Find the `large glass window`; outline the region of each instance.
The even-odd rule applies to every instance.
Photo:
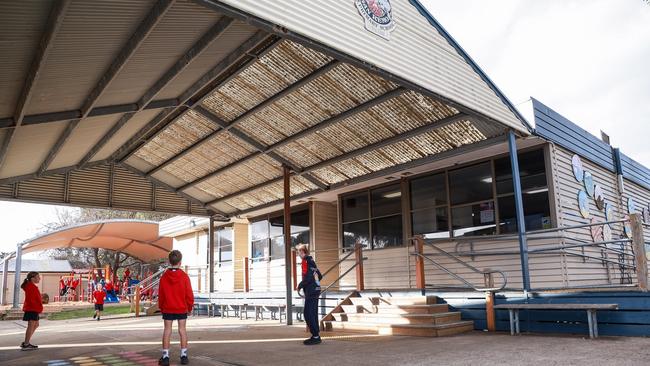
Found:
[[[537,230],[551,227],[550,207],[543,149],[518,154],[524,211],[524,219],[526,230]],[[498,199],[500,222],[500,233],[515,233],[518,229],[516,216],[510,159],[507,157],[495,160],[495,167],[496,187]]]
[[[495,213],[494,205],[493,201],[486,201],[488,202],[457,207],[452,208],[452,227],[454,237],[465,236],[490,235],[496,234]]]
[[[410,185],[411,218],[412,232],[415,235],[422,235],[426,238],[434,238],[449,237],[449,231],[446,178],[444,173],[440,173],[411,180]]]
[[[273,214],[268,217],[256,221],[251,224],[252,240],[252,259],[281,259],[285,257],[284,244],[284,218],[282,214]],[[309,209],[305,209],[291,213],[291,238],[292,246],[299,244],[309,244],[310,240],[309,219]]]
[[[215,241],[218,251],[218,258],[219,262],[227,262],[232,261],[233,251],[233,232],[232,228],[228,227],[229,228],[222,228],[216,231],[217,237]]]
[[[403,245],[402,210],[402,192],[400,183],[372,189],[342,197],[342,211],[343,223],[342,227],[344,247],[353,247],[357,242],[368,248],[376,249]]]
[[[452,205],[457,205],[478,202],[493,199],[493,184],[492,171],[490,162],[484,163],[450,171],[449,175],[450,197]]]

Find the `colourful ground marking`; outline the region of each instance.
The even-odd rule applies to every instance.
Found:
[[[149,356],[140,354],[136,352],[123,352],[119,354],[103,354],[92,357],[90,356],[81,356],[73,357],[67,360],[50,360],[43,363],[48,366],[154,366],[158,364],[158,360]]]

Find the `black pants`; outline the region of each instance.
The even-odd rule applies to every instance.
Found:
[[[313,298],[306,298],[304,306],[304,318],[306,322],[313,337],[318,337],[319,335],[318,307],[318,297]]]

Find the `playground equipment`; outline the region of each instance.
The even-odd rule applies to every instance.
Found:
[[[60,280],[59,293],[53,297],[53,302],[65,302],[78,301],[84,297],[83,274],[74,274],[62,276],[61,275]]]
[[[145,315],[150,316],[160,312],[157,304],[158,290],[159,283],[163,273],[165,272],[166,268],[161,268],[160,270],[140,281],[138,281],[129,286],[127,291],[129,299],[131,303],[131,311],[135,313],[136,317],[139,317],[141,312],[141,305],[142,305]]]

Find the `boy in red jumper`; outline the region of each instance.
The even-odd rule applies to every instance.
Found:
[[[177,250],[172,250],[168,256],[171,267],[164,272],[160,280],[159,286],[158,303],[164,322],[164,329],[162,341],[162,356],[159,361],[159,365],[167,366],[170,364],[169,357],[169,350],[173,321],[177,319],[181,346],[181,353],[180,362],[184,365],[189,363],[187,352],[188,340],[186,329],[186,322],[188,313],[192,311],[194,303],[194,297],[189,277],[186,273],[179,268],[181,264],[182,258],[181,252]]]
[[[107,294],[103,291],[101,283],[100,285],[99,283],[97,289],[93,292],[92,297],[93,295],[93,301],[95,304],[95,314],[93,315],[93,319],[97,319],[97,321],[100,321],[101,313],[103,310],[106,295]]]
[[[39,347],[30,343],[33,334],[39,325],[39,314],[43,312],[42,298],[39,290],[36,284],[40,283],[40,274],[37,272],[29,272],[21,287],[25,293],[25,297],[23,305],[23,309],[24,313],[23,320],[28,322],[28,325],[26,329],[24,341],[20,346],[22,350],[31,350],[36,349]]]

